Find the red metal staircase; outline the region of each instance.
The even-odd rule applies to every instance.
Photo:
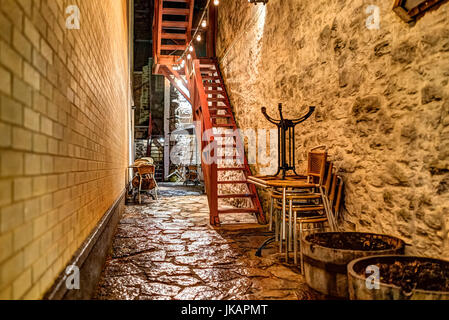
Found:
[[[202,158],[202,168],[210,212],[210,223],[215,226],[220,226],[220,216],[225,214],[254,213],[260,225],[266,222],[255,186],[247,182],[247,178],[251,173],[244,151],[242,138],[239,134],[229,99],[220,70],[215,58],[197,59],[194,50],[190,52],[191,60],[184,57],[185,63],[181,70],[175,71],[172,65],[179,64],[180,57],[190,42],[192,35],[193,0],[156,0],[153,28],[153,46],[155,65],[153,72],[164,75],[188,100],[192,106],[194,120],[197,124],[196,130],[197,136],[200,141]],[[233,201],[239,204],[237,208],[222,208],[218,205],[224,201]]]

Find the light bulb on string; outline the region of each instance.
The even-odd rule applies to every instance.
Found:
[[[203,20],[201,24],[202,27],[205,28],[207,27],[207,23],[206,20]]]
[[[202,39],[201,34],[198,34],[196,38],[196,39],[199,43]]]
[[[193,52],[193,48],[194,49],[192,45],[189,46],[189,51],[192,52]]]
[[[219,5],[219,0],[214,0],[214,5],[217,6]]]
[[[191,56],[190,52],[187,56],[187,59],[190,60],[192,56]]]

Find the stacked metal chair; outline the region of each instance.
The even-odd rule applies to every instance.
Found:
[[[331,230],[337,229],[336,217],[335,213],[340,205],[343,186],[342,179],[335,174],[333,166],[331,162],[327,161],[327,152],[325,147],[318,147],[311,150],[308,155],[307,173],[303,176],[304,184],[297,188],[288,190],[286,197],[287,202],[288,214],[282,210],[282,192],[276,189],[272,190],[271,199],[270,222],[270,229],[271,231],[274,217],[275,237],[279,244],[279,252],[283,253],[283,244],[285,240],[285,252],[287,262],[289,257],[289,252],[294,251],[294,263],[298,264],[298,240],[306,233],[319,230],[324,230],[327,224]],[[302,254],[301,255],[301,271],[303,263]]]

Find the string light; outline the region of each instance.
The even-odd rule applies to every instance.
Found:
[[[254,3],[256,5],[259,3],[263,3],[264,5],[268,3],[268,0],[248,0],[249,3]]]
[[[190,60],[192,56],[189,52],[193,52],[194,48],[192,44],[193,39],[195,39],[199,42],[201,42],[202,38],[201,34],[199,32],[200,26],[204,28],[208,27],[207,26],[207,22],[205,18],[207,10],[212,0],[209,0],[204,8],[201,18],[199,21],[201,21],[195,30],[195,32],[193,36],[182,55],[177,59],[176,64],[180,61],[182,61],[180,65],[173,65],[175,66],[173,67],[178,66],[179,70],[185,66],[185,62],[184,57],[186,57]],[[219,0],[214,0],[213,2],[215,6],[219,6]]]

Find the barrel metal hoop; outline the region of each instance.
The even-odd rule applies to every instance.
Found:
[[[347,273],[347,265],[341,265],[329,262],[325,262],[314,259],[306,255],[303,256],[303,261],[308,264],[315,267],[319,268],[332,273],[344,274],[345,276]]]

